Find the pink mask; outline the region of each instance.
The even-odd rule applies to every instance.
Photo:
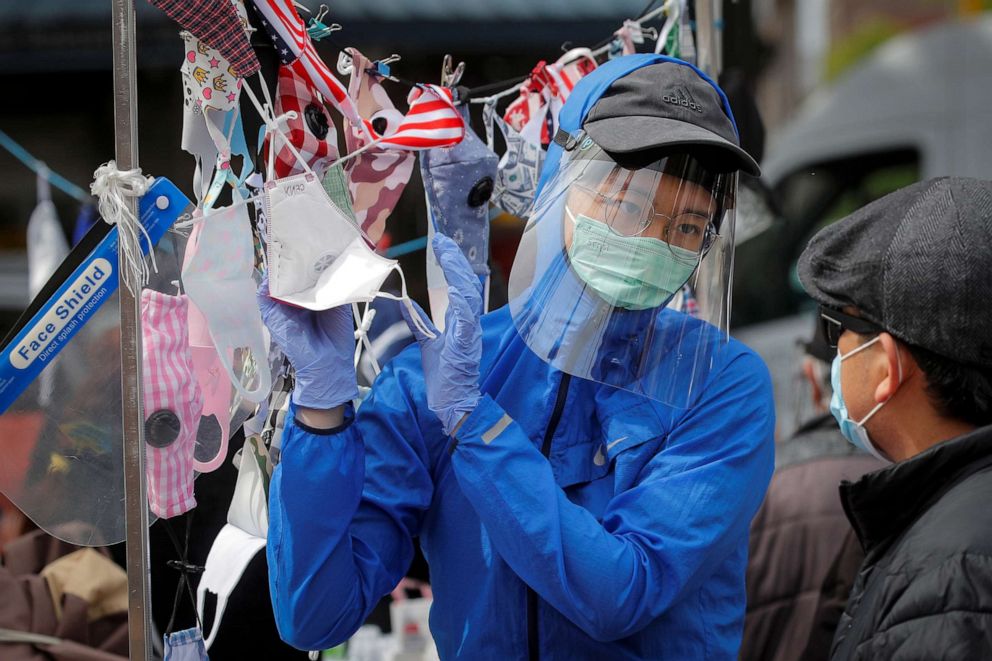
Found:
[[[373,242],[379,242],[385,229],[387,219],[395,207],[413,171],[415,160],[414,152],[372,147],[347,163],[345,167],[356,222]],[[352,75],[349,86],[349,94],[356,104],[361,117],[369,118],[375,132],[380,135],[391,135],[403,121],[403,115],[395,108],[378,79],[365,70],[371,66],[369,61],[355,49],[347,49],[353,60]],[[369,139],[360,127],[345,119],[345,138],[346,150],[349,154],[364,146]]]
[[[233,393],[233,387],[211,338],[207,322],[201,311],[189,300],[188,307],[188,326],[190,350],[194,375],[203,397],[202,417],[198,426],[194,456],[194,469],[201,473],[212,472],[221,466],[227,454],[231,416],[230,410]],[[194,256],[197,239],[203,223],[193,224],[184,259],[184,265]],[[227,361],[233,361],[233,351]]]
[[[141,293],[141,302],[147,487],[150,510],[158,517],[169,518],[185,513],[196,506],[193,490],[194,473],[193,460],[196,435],[202,408],[202,395],[193,374],[187,326],[188,299],[184,296],[172,296],[145,288]]]

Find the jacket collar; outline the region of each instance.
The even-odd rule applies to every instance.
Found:
[[[866,553],[903,531],[953,486],[970,475],[992,464],[992,426],[986,426],[954,439],[938,444],[916,456],[866,475],[855,482],[842,481],[840,492],[845,511]]]

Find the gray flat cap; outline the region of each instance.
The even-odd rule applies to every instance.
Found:
[[[799,259],[799,277],[806,291],[819,303],[836,308],[855,305],[863,316],[909,344],[922,347],[954,361],[981,367],[992,367],[992,182],[967,178],[937,178],[907,186],[872,203],[816,233]]]
[[[704,79],[689,65],[671,62],[663,62],[642,67],[616,80],[604,93],[590,110],[582,126],[596,144],[608,152],[627,153],[661,147],[688,146],[696,145],[717,149],[725,153],[734,167],[754,176],[760,175],[760,169],[756,161],[739,146],[739,139],[732,122],[723,107],[723,99],[715,86]]]

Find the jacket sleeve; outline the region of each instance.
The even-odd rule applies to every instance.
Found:
[[[737,355],[710,383],[702,399],[673,426],[662,450],[650,460],[631,489],[613,496],[600,523],[589,511],[572,503],[554,480],[550,464],[515,423],[487,396],[457,431],[458,444],[451,458],[459,484],[482,520],[495,548],[516,573],[547,602],[596,640],[609,641],[631,636],[660,615],[686,592],[699,584],[746,539],[749,523],[760,503],[773,471],[773,414],[770,382],[764,364],[750,352]]]
[[[351,424],[326,434],[305,429],[289,414],[283,440],[281,462],[275,469],[270,486],[269,505],[270,519],[267,550],[270,590],[278,631],[285,641],[300,649],[325,649],[348,639],[364,622],[373,607],[401,580],[413,557],[412,538],[418,534],[421,518],[431,500],[433,488],[428,459],[415,406],[396,371],[388,368],[380,375],[372,394]]]

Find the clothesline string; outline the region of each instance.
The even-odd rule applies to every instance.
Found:
[[[45,163],[31,154],[5,132],[0,129],[0,147],[2,147],[29,169],[39,174],[44,171],[50,184],[76,200],[84,203],[92,201],[92,197],[83,189],[47,167]]]

